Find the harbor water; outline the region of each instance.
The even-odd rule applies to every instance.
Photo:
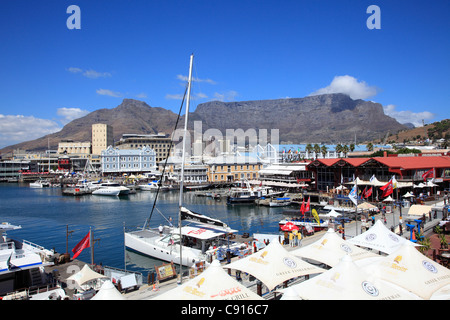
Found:
[[[68,238],[68,252],[72,254],[71,250],[88,233],[91,228],[97,241],[94,246],[94,263],[107,266],[141,272],[146,276],[148,272],[153,270],[155,265],[160,265],[164,262],[130,252],[124,248],[124,229],[131,230],[142,227],[151,212],[156,193],[147,191],[139,191],[135,194],[117,197],[92,195],[74,196],[62,195],[60,188],[50,188],[34,189],[25,184],[0,183],[0,222],[8,222],[15,225],[21,225],[22,229],[11,231],[7,234],[13,238],[24,239],[49,249],[54,249],[60,253],[66,252],[66,230],[72,231]],[[246,233],[279,233],[278,223],[283,217],[283,212],[287,208],[275,208],[253,205],[227,205],[225,198],[217,200],[207,197],[198,197],[192,192],[183,192],[183,205],[191,210],[223,221],[240,234]],[[179,194],[178,190],[159,193],[156,208],[168,218],[171,217],[177,225]],[[158,211],[154,210],[149,225],[155,228],[166,221]],[[91,249],[85,249],[77,259],[90,263],[91,259]]]

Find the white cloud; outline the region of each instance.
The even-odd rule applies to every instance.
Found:
[[[171,100],[181,100],[183,99],[183,95],[181,94],[166,94],[165,98]],[[193,95],[191,95],[191,100],[196,100],[208,98],[208,97],[206,94],[202,93],[197,93]]]
[[[429,120],[435,117],[435,114],[428,111],[426,111],[415,113],[411,111],[397,111],[395,105],[389,104],[391,105],[383,106],[384,112],[387,115],[395,119],[400,123],[404,124],[405,123],[411,123],[418,127],[423,126],[422,120]]]
[[[107,89],[98,89],[97,88],[96,93],[100,95],[105,95],[113,97],[122,97],[123,95],[123,94],[119,92],[115,92]]]
[[[135,96],[138,98],[139,98],[143,99],[148,97],[146,93],[140,93]]]
[[[36,118],[32,116],[14,115],[4,115],[0,114],[0,148],[1,148],[18,143],[35,139],[61,130],[62,129],[57,122],[50,120]]]
[[[192,80],[196,82],[202,82],[211,84],[215,84],[217,83],[213,80],[209,79],[202,79],[193,77]],[[180,75],[181,74],[177,75],[177,79],[181,80],[182,81],[188,81],[188,76]]]
[[[93,70],[85,70],[87,71],[83,72],[83,76],[87,77],[88,78],[94,79],[101,78],[110,77],[112,76],[111,73],[107,72],[100,72]]]
[[[82,117],[88,114],[89,112],[90,111],[79,109],[81,108],[68,108],[62,107],[64,108],[58,108],[57,110],[57,114],[63,118],[60,121],[64,124],[66,124],[70,122],[75,119]]]
[[[224,102],[234,101],[238,94],[236,91],[231,90],[223,93],[214,92],[214,98],[217,100]]]
[[[374,86],[369,86],[365,81],[359,81],[354,77],[347,75],[342,76],[336,76],[328,86],[320,89],[310,94],[311,95],[315,95],[335,93],[343,93],[349,95],[353,99],[366,99],[373,96],[377,95],[377,90]]]
[[[111,77],[112,75],[111,73],[107,72],[101,72],[94,70],[90,69],[88,70],[84,70],[80,68],[75,67],[71,67],[67,69],[67,70],[72,73],[82,73],[82,75],[88,78],[94,79],[101,78]]]

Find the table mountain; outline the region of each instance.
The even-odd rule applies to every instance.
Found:
[[[354,100],[343,94],[327,94],[300,98],[230,102],[213,101],[199,104],[194,112],[190,113],[189,126],[192,130],[194,121],[202,121],[202,131],[212,128],[219,129],[225,137],[226,129],[241,129],[246,130],[250,128],[258,129],[267,129],[270,137],[270,129],[279,129],[280,142],[303,143],[346,143],[353,142],[356,136],[358,141],[367,141],[383,137],[387,132],[394,133],[407,128],[394,119],[385,115],[381,104],[362,100]],[[99,109],[81,118],[74,120],[63,127],[61,131],[33,140],[7,147],[1,150],[4,154],[14,149],[37,150],[47,150],[49,140],[51,149],[56,149],[58,144],[61,140],[70,139],[76,141],[91,141],[91,126],[95,123],[106,123],[113,126],[115,140],[119,140],[123,133],[148,134],[163,132],[170,134],[176,122],[177,114],[163,108],[153,107],[141,101],[130,99],[124,99],[120,105],[112,109]],[[184,122],[181,118],[178,127],[182,129]]]

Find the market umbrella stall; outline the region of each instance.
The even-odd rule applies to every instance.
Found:
[[[196,277],[173,289],[159,295],[153,300],[262,300],[263,298],[244,286],[227,274],[218,260],[214,260],[206,270]]]
[[[283,231],[294,231],[294,230],[298,231],[299,229],[299,227],[295,225],[295,224],[291,222],[287,222],[287,223],[283,225],[280,229]]]
[[[103,284],[100,289],[97,293],[91,300],[125,300],[124,296],[121,294],[110,280],[106,280]]]
[[[336,266],[327,271],[308,280],[279,291],[283,293],[281,300],[284,300],[284,294],[288,294],[287,299],[292,300],[295,292],[297,295],[297,299],[316,300],[406,300],[419,299],[418,297],[401,288],[397,288],[364,271],[355,264],[349,255],[345,255]]]
[[[325,271],[324,269],[317,267],[302,260],[286,250],[278,241],[277,239],[273,239],[268,246],[258,252],[239,260],[233,262],[227,265],[227,268],[239,270],[250,274],[265,284],[269,290],[273,290],[277,286],[290,279],[306,275],[321,273]]]
[[[377,277],[401,287],[424,299],[429,299],[442,288],[450,285],[450,270],[428,258],[417,250],[414,246],[408,245],[402,245],[399,249],[389,255],[381,260],[363,268],[367,272],[377,276]]]
[[[359,235],[348,240],[347,241],[352,244],[357,246],[374,249],[388,254],[392,253],[404,244],[414,246],[414,244],[406,239],[392,232],[385,226],[381,220],[379,220],[370,228],[365,232]]]
[[[315,242],[301,248],[291,251],[292,254],[305,259],[318,261],[332,267],[339,263],[343,256],[348,255],[354,260],[357,260],[369,258],[378,258],[380,256],[358,247],[341,238],[331,227],[320,239]]]
[[[77,285],[81,287],[91,281],[94,281],[98,279],[105,278],[109,278],[106,276],[101,274],[94,271],[86,264],[85,264],[83,268],[80,271],[69,277],[66,279],[69,280],[74,281]]]

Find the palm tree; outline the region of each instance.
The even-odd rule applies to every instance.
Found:
[[[353,152],[355,149],[355,145],[353,142],[351,145],[350,143],[349,149],[350,147],[350,152]]]
[[[323,156],[324,159],[326,155],[328,150],[326,146],[324,145],[322,145],[321,150],[321,152]]]
[[[366,146],[368,152],[369,151],[373,151],[374,147],[372,143],[369,142]]]
[[[343,148],[341,144],[338,144],[335,149],[335,150],[339,155],[342,151],[343,153]]]
[[[347,157],[347,153],[349,152],[349,147],[346,145],[343,146],[344,157]]]
[[[318,144],[314,144],[314,147],[313,147],[315,154],[316,159],[317,157],[317,156],[320,152],[321,149],[319,145]]]
[[[309,157],[309,155],[313,150],[313,148],[311,144],[309,143],[308,143],[305,148],[305,152],[306,150],[308,154]]]

